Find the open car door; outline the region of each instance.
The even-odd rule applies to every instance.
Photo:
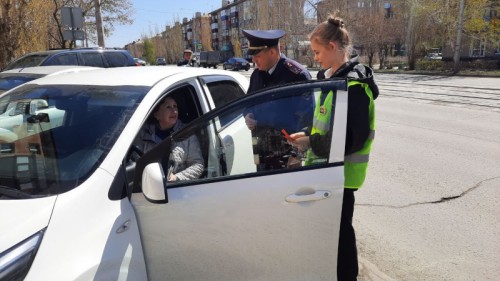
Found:
[[[269,89],[240,99],[199,118],[143,156],[138,162],[134,184],[141,185],[142,193],[132,193],[132,200],[138,219],[145,256],[149,280],[336,280],[337,253],[344,180],[343,168],[347,109],[347,84],[344,79],[306,82]],[[328,130],[332,130],[332,137],[325,140],[324,145],[330,148],[330,153],[312,165],[305,165],[306,154],[292,147],[284,136],[284,132],[291,134],[311,126],[314,104],[331,90],[333,95],[332,116]],[[204,172],[200,178],[183,181],[166,181],[173,164],[171,153],[191,138],[198,140],[203,157]],[[252,113],[258,125],[253,131],[247,128],[244,117]]]

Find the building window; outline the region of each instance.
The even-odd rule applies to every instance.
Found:
[[[483,39],[474,39],[471,44],[470,55],[472,57],[484,57],[485,55],[485,40]]]

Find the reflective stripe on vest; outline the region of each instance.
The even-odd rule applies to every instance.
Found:
[[[348,82],[348,87],[359,85],[363,88],[370,101],[368,110],[369,110],[370,133],[362,148],[354,153],[345,156],[344,161],[344,176],[345,180],[344,185],[345,188],[356,189],[361,188],[366,177],[367,168],[368,168],[369,155],[375,134],[375,110],[372,92],[367,83],[362,83],[358,81],[352,80]]]
[[[371,146],[375,136],[375,110],[372,92],[367,83],[363,83],[352,80],[348,82],[348,87],[359,85],[363,88],[370,101],[368,111],[369,109],[369,114],[370,130],[369,135],[362,148],[358,151],[344,157],[344,188],[357,189],[363,185],[365,179],[368,166],[369,154],[371,150]],[[330,128],[331,113],[333,97],[333,92],[329,92],[322,106],[320,104],[321,94],[318,99],[315,110],[314,115],[313,127],[310,134],[318,133],[321,135],[325,135]],[[310,148],[306,153],[306,159],[304,165],[309,165],[314,164],[325,163],[326,159],[317,157]],[[320,115],[320,107],[322,107],[330,109],[326,116]]]
[[[314,111],[313,122],[311,131],[311,135],[316,134],[325,135],[330,128],[330,120],[331,120],[333,105],[332,107],[333,99],[333,91],[330,91],[326,96],[326,97],[321,105],[322,92],[318,97]],[[306,153],[304,164],[305,166],[315,164],[326,163],[328,159],[320,158],[314,154],[310,148],[309,148]]]

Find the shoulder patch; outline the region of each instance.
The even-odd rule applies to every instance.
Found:
[[[304,70],[300,67],[294,62],[290,60],[286,60],[284,63],[285,67],[289,70],[295,74],[298,74],[302,72]]]

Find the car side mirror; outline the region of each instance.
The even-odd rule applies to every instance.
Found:
[[[35,99],[30,102],[29,113],[31,115],[35,115],[37,112],[39,110],[48,108],[48,102],[42,99]]]
[[[161,204],[168,203],[168,196],[166,186],[166,178],[160,163],[155,162],[147,165],[144,169],[142,176],[142,190],[145,197],[148,201],[152,203]]]

